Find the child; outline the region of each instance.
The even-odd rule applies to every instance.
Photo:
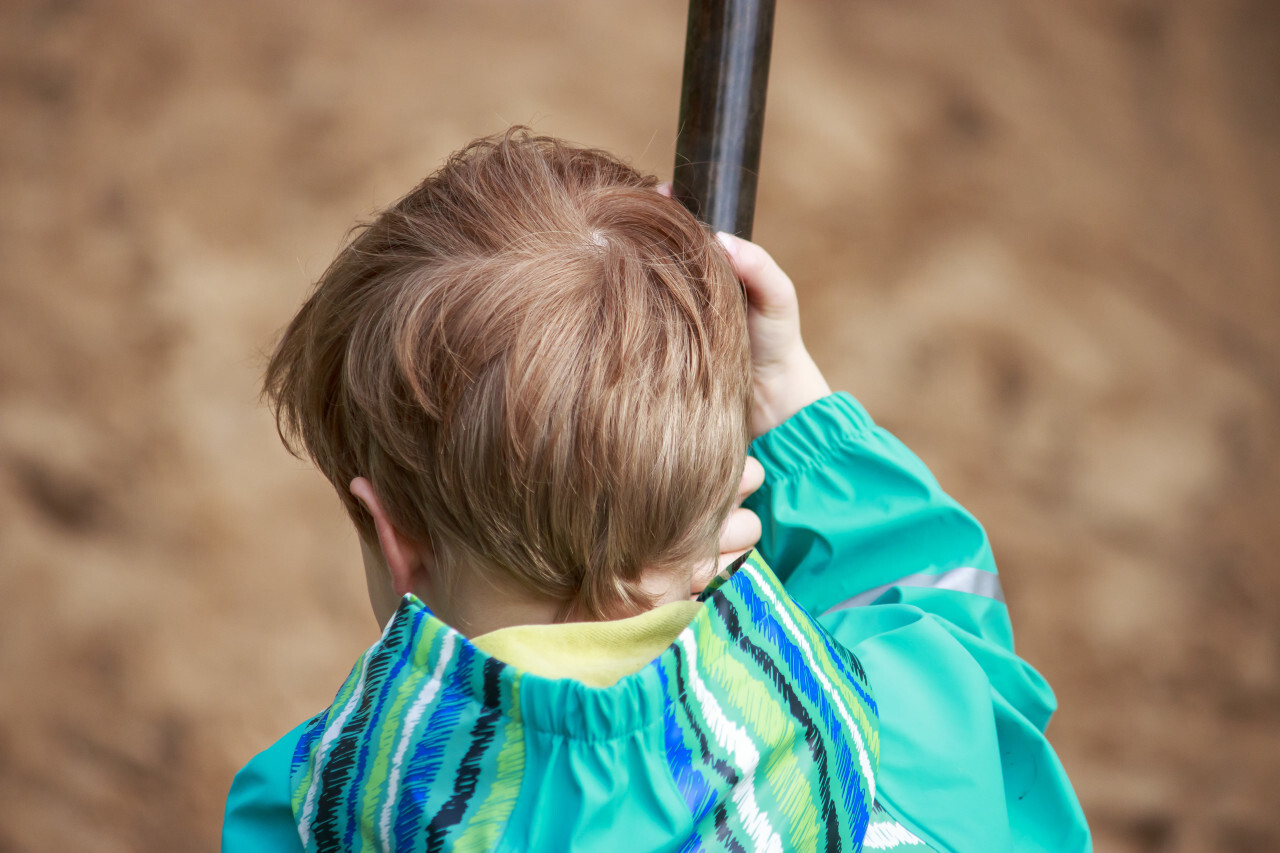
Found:
[[[758,246],[726,235],[712,235],[647,179],[607,154],[516,131],[472,144],[361,232],[336,259],[286,332],[268,368],[266,386],[285,437],[308,454],[336,487],[360,534],[370,600],[385,633],[358,661],[331,706],[253,759],[237,776],[229,796],[222,849],[249,850],[1088,850],[1091,842],[1077,800],[1043,733],[1055,704],[1047,683],[1017,657],[986,534],[899,442],[877,427],[849,395],[833,395],[801,341],[793,284]],[[750,491],[747,439],[767,476],[746,504],[764,523],[759,548],[716,572],[739,482]]]

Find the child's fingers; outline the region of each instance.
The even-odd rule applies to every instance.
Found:
[[[724,232],[719,232],[715,235],[728,254],[737,277],[742,281],[752,308],[769,318],[788,318],[797,311],[797,302],[794,285],[786,274],[766,251],[758,245]]]
[[[695,572],[691,580],[691,598],[696,598],[715,575],[758,544],[762,531],[762,526],[759,517],[752,511],[736,505],[722,525],[719,543],[719,556],[717,560],[708,564],[705,568]],[[764,478],[764,469],[756,459],[748,457],[746,462],[737,500],[738,504],[762,485]]]
[[[673,198],[673,186],[672,182],[663,182],[656,185],[655,190],[660,194],[668,198]]]
[[[765,473],[761,464],[754,457],[746,457],[744,469],[734,506],[740,506],[744,500],[760,488],[763,484],[765,477]]]
[[[760,519],[753,511],[739,507],[731,511],[722,527],[719,544],[721,554],[732,553],[740,553],[751,548],[759,541],[762,531]]]
[[[706,577],[694,577],[692,584],[692,595],[696,597],[710,580],[711,576],[725,568],[756,545],[762,535],[762,526],[759,518],[753,511],[740,507],[743,500],[758,489],[764,483],[765,473],[763,467],[756,459],[747,456],[734,507],[722,526],[719,542],[720,556],[713,566],[714,572]]]

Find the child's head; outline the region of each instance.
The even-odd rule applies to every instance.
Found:
[[[744,461],[751,390],[744,295],[718,242],[687,211],[655,190],[655,182],[606,153],[516,131],[472,143],[357,234],[333,262],[288,328],[270,362],[265,385],[289,446],[306,451],[338,490],[365,543],[377,542],[370,514],[347,488],[354,477],[367,477],[395,528],[410,540],[432,543],[442,586],[462,572],[480,572],[557,603],[573,618],[607,618],[634,612],[648,603],[638,584],[642,571],[677,571],[715,557],[719,527],[730,509]]]

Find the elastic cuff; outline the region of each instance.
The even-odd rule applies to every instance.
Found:
[[[859,402],[847,392],[838,392],[823,398],[805,407],[783,423],[758,438],[751,445],[747,453],[759,460],[766,470],[784,473],[808,467],[823,459],[832,451],[833,447],[863,438],[874,428],[874,422]]]

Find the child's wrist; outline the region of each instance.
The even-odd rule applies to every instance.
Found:
[[[807,406],[831,394],[831,389],[818,367],[806,350],[800,349],[788,362],[784,368],[766,377],[758,377],[754,388],[755,400],[751,429],[753,439],[780,425]]]

